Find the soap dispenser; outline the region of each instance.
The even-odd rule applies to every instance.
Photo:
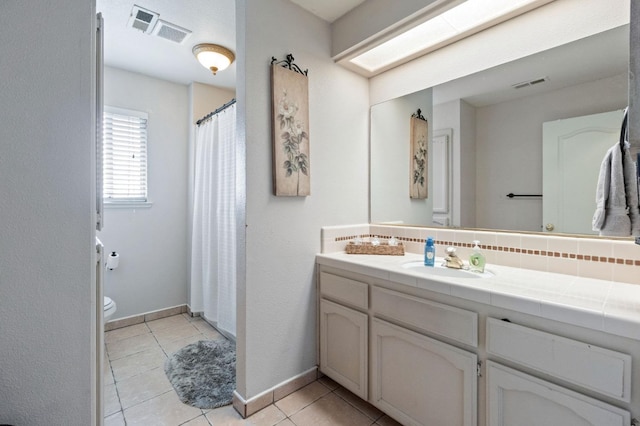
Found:
[[[486,263],[485,256],[481,253],[479,245],[480,241],[474,239],[473,244],[474,244],[473,251],[470,257],[469,262],[469,267],[470,271],[482,273],[484,272],[485,264]]]
[[[424,265],[433,267],[435,264],[435,248],[434,241],[432,237],[428,237],[425,243],[424,254]]]

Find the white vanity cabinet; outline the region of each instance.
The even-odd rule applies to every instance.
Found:
[[[370,402],[405,425],[413,425],[472,426],[477,424],[477,355],[376,318],[373,318],[371,330],[371,393]]]
[[[371,289],[371,321],[370,342],[371,364],[370,373],[371,383],[370,402],[405,425],[422,425],[471,426],[477,424],[477,355],[442,341],[439,337],[464,345],[477,347],[477,313],[374,285]]]
[[[319,313],[319,357],[320,371],[404,425],[447,426],[619,426],[638,425],[630,419],[640,411],[640,373],[631,366],[640,359],[640,340],[562,322],[454,295],[454,283],[450,293],[428,283],[412,285],[411,276],[402,276],[395,268],[384,278],[384,263],[374,264],[356,260],[353,270],[346,261],[344,267],[318,264]],[[476,299],[492,301],[481,296]]]
[[[460,342],[460,346],[477,347],[477,314],[472,312],[374,285],[370,279],[357,280],[322,271],[319,274],[320,307],[319,340],[320,371],[360,397],[368,401],[403,424],[421,426],[477,426],[477,355],[436,338],[440,336],[450,342]]]
[[[366,311],[368,304],[368,284],[326,273],[321,273],[320,286],[319,326],[320,330],[320,371],[353,393],[366,400],[368,396],[368,318]],[[359,310],[365,310],[365,314]]]
[[[488,317],[486,345],[490,357],[505,360],[518,368],[523,367],[538,375],[547,375],[578,386],[594,393],[624,402],[629,402],[631,397],[631,366],[632,360],[630,355],[542,331]],[[487,426],[544,426],[548,425],[589,426],[626,426],[630,424],[630,413],[615,406],[506,366],[490,360],[487,364]]]
[[[629,412],[598,400],[496,363],[489,360],[487,364],[487,426],[627,426],[631,424]]]

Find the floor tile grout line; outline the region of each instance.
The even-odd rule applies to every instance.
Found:
[[[319,382],[317,382],[328,390],[328,392],[323,394],[306,405],[305,405],[291,414],[291,416],[296,414],[298,413],[319,400],[325,396],[332,392],[332,390],[330,389],[325,385]],[[292,394],[301,390],[315,382],[315,381],[310,383],[282,398],[281,400]],[[285,416],[290,417],[281,409],[275,404],[279,401],[274,401],[272,404],[279,410],[285,414]]]
[[[361,409],[346,399],[336,392],[336,391],[341,388],[339,387],[331,391],[334,393],[341,399],[368,418],[370,419],[372,418],[368,415]],[[374,419],[372,419],[374,423],[385,415],[383,413]],[[361,400],[368,404],[377,409],[378,408],[374,406],[367,401],[365,400]],[[346,392],[351,392],[349,391],[345,388]]]
[[[126,425],[126,420],[125,411],[156,398],[166,394],[170,392],[175,392],[173,387],[169,390],[160,394],[139,402],[139,403],[135,404],[130,407],[124,408],[120,399],[119,392],[117,387],[117,383],[115,379],[115,374],[114,377],[114,382],[119,401],[122,414]],[[147,326],[155,341],[159,348],[168,359],[170,355],[158,340],[153,330],[152,330]],[[206,419],[206,414],[201,408],[200,410],[201,414],[180,424],[184,424],[194,420],[202,415],[211,426],[211,424],[207,418]],[[208,339],[200,330],[196,328],[198,330],[198,334],[199,338],[204,339]],[[144,352],[145,351],[138,351],[140,352],[133,353],[118,359],[121,359],[137,354]],[[163,368],[161,366],[156,368]],[[135,378],[137,376],[130,376]],[[152,349],[146,349],[147,351]],[[175,341],[180,340],[179,338]],[[172,328],[169,327],[165,329]],[[170,341],[166,343],[171,343]],[[123,380],[119,381],[122,382]],[[131,336],[134,337],[136,336]]]
[[[145,322],[138,324],[136,324],[128,327],[133,327],[137,325],[145,325],[147,332],[136,334],[129,336],[124,337],[113,341],[107,342],[105,340],[105,344],[109,344],[124,340],[130,338],[137,337],[142,335],[147,334],[152,332],[148,326]],[[127,328],[125,327],[105,332],[105,335],[110,335],[110,333],[113,333],[119,330],[123,330],[123,329]]]
[[[161,396],[165,395],[170,392],[173,392],[173,388],[169,390],[167,390],[157,395],[151,397],[126,408],[122,408],[123,414],[124,416],[124,412],[138,406],[142,404],[150,401]]]
[[[118,405],[119,403],[120,410],[123,414],[123,420],[124,418],[124,409],[122,403],[122,401],[120,395],[120,391],[118,388],[113,371],[111,364],[111,360],[110,359],[108,360],[109,364],[109,368],[111,369],[111,373],[113,378],[114,384],[115,389],[118,400]],[[126,420],[125,423],[126,425]]]
[[[142,353],[153,349],[151,348],[146,348],[135,352],[129,353],[125,355],[115,359],[114,361],[121,360],[133,356],[138,355]],[[168,353],[164,346],[159,341],[153,332],[150,332],[156,343],[161,351],[168,357],[172,352]],[[186,339],[190,337],[200,336],[199,338],[203,340],[213,340],[209,338],[203,333],[198,329],[198,334],[192,335],[194,336],[189,336],[185,338]],[[166,344],[176,342],[183,339],[176,339],[164,343]],[[130,337],[136,337],[135,335]]]
[[[206,415],[202,412],[198,415],[181,423],[178,423],[180,424],[176,426],[181,426],[185,425],[190,422],[200,417],[204,417],[207,422],[211,425],[207,418],[206,420]],[[202,411],[202,409],[200,410]]]
[[[384,413],[378,417],[374,419],[373,419],[368,415],[361,409],[343,397],[338,393],[336,391],[340,389],[340,387],[338,387],[332,391],[336,396],[345,402],[356,410],[367,418],[373,421],[372,425],[376,423],[380,418],[384,416]],[[362,400],[365,402],[369,404],[373,407],[375,408],[374,406],[369,403],[367,402],[369,401]]]
[[[135,337],[151,333],[155,344],[153,347],[131,353],[111,361],[108,351],[107,353],[107,357],[115,388],[120,410],[109,415],[110,416],[121,414],[122,418],[126,426],[128,423],[125,412],[139,405],[172,392],[174,392],[174,389],[168,390],[131,406],[132,407],[123,408],[118,387],[119,382],[121,386],[124,381],[137,375],[135,375],[122,380],[116,380],[112,362],[113,361],[124,359],[131,356],[134,356],[155,348],[159,348],[167,359],[170,355],[165,347],[160,342],[154,331],[145,323],[145,327],[149,331],[144,333],[126,337],[110,342],[111,343],[126,339],[131,337]],[[221,335],[214,337],[205,334],[206,331],[200,329],[193,323],[200,320],[194,316],[192,319],[186,318],[187,322],[193,326],[198,332],[192,336],[185,337],[185,340],[191,337],[193,337],[199,340],[214,340],[217,338],[225,338]],[[209,426],[213,426],[207,415],[209,413],[201,409],[200,414],[180,424],[181,425],[185,425],[203,416],[205,421]],[[279,410],[284,417],[279,423],[288,420],[295,425],[295,422],[288,416],[281,411],[274,403],[274,408]],[[320,382],[319,383],[328,391],[319,398],[315,399],[312,403],[334,391],[328,386]],[[164,343],[168,344],[182,339],[177,339]],[[219,333],[212,325],[213,331]],[[168,327],[160,330],[165,330],[173,327]],[[153,369],[160,368],[161,367],[157,367]]]
[[[295,422],[292,418],[295,414],[299,413],[308,407],[319,401],[319,400],[332,393],[342,401],[364,416],[364,417],[370,421],[369,426],[373,426],[378,424],[377,421],[384,417],[384,413],[376,418],[374,420],[366,414],[366,413],[336,392],[340,388],[339,386],[332,390],[326,385],[320,382],[318,382],[330,391],[324,394],[310,403],[301,408],[290,415],[285,414],[285,418],[276,424],[277,425],[283,421],[288,419],[291,423],[297,426]],[[275,401],[273,404],[280,412],[285,413],[278,407],[277,407]]]
[[[118,388],[117,384],[126,381],[124,380],[116,381],[114,373],[114,382],[116,385],[116,390],[118,397],[121,409],[126,423],[126,418],[125,411],[150,400],[165,394],[173,390],[173,388],[169,391],[164,392],[139,402],[125,409],[120,398],[120,392]],[[153,331],[147,326],[154,339],[160,350],[162,350],[166,357],[166,354],[161,346],[153,334]],[[135,355],[152,349],[151,348],[140,351],[130,354],[118,359],[123,359],[129,356]],[[138,376],[144,373],[140,373],[133,376],[126,378],[130,379]],[[163,367],[158,367],[153,369],[145,371],[145,373],[156,369]],[[111,360],[109,360],[109,361],[111,365]]]

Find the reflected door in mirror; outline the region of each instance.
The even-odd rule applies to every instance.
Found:
[[[597,234],[592,228],[592,220],[596,205],[595,198],[597,181],[601,163],[608,149],[618,142],[623,110],[615,111],[543,123],[543,224],[548,225],[545,229],[549,232],[560,233]]]
[[[451,223],[451,204],[452,200],[451,196],[452,180],[452,158],[451,153],[452,129],[435,130],[434,133],[432,149],[433,155],[433,224],[437,226],[449,226]]]

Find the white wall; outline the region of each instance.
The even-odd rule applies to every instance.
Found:
[[[190,95],[192,110],[192,122],[194,123],[209,113],[220,107],[227,102],[233,99],[235,95],[235,91],[220,88],[196,82],[190,84]]]
[[[586,83],[547,93],[476,109],[476,152],[477,158],[476,209],[476,226],[482,228],[541,231],[542,221],[542,199],[510,199],[505,196],[509,193],[542,194],[542,122],[622,109],[627,106],[627,74],[617,76]]]
[[[148,112],[148,196],[152,204],[150,208],[105,208],[105,227],[99,234],[107,252],[114,251],[120,253],[120,266],[114,270],[105,272],[105,294],[115,300],[118,309],[112,320],[187,303],[187,234],[188,230],[187,217],[189,110],[189,87],[115,68],[105,67],[105,105]]]
[[[433,181],[432,177],[433,163],[433,139],[432,88],[417,92],[376,105],[371,108],[370,159],[372,172],[370,178],[371,189],[370,198],[370,222],[392,222],[416,225],[431,225],[433,214]],[[428,124],[428,132],[427,199],[410,199],[410,165],[412,160],[410,153],[410,116],[420,109]]]
[[[330,58],[330,25],[285,0],[240,1],[236,3],[238,67],[238,116],[240,139],[246,141],[246,199],[246,232],[242,232],[240,239],[246,238],[246,247],[241,257],[246,258],[238,275],[238,363],[237,390],[242,397],[250,398],[316,365],[316,299],[314,273],[314,257],[320,250],[320,226],[366,222],[368,214],[368,115],[369,105],[367,80],[337,66]],[[272,56],[282,59],[291,52],[297,64],[309,70],[311,196],[306,197],[276,197],[272,195],[271,119],[269,63]]]
[[[91,424],[91,338],[93,309],[91,303],[95,287],[94,253],[95,249],[92,187],[94,181],[92,143],[94,132],[92,92],[92,43],[95,21],[95,3],[87,0],[61,0],[54,2],[28,1],[3,1],[0,8],[0,116],[0,275],[0,423],[20,425],[54,425],[85,426]]]
[[[459,225],[463,227],[476,227],[476,187],[475,183],[477,171],[477,165],[476,161],[477,155],[476,132],[477,121],[475,108],[464,101],[460,101],[459,108],[460,119],[461,123],[460,128],[460,143],[458,152],[454,151],[453,157],[456,165],[460,171],[459,176],[454,181],[458,186],[457,190],[460,195],[458,201],[459,210],[455,213],[460,219]]]

